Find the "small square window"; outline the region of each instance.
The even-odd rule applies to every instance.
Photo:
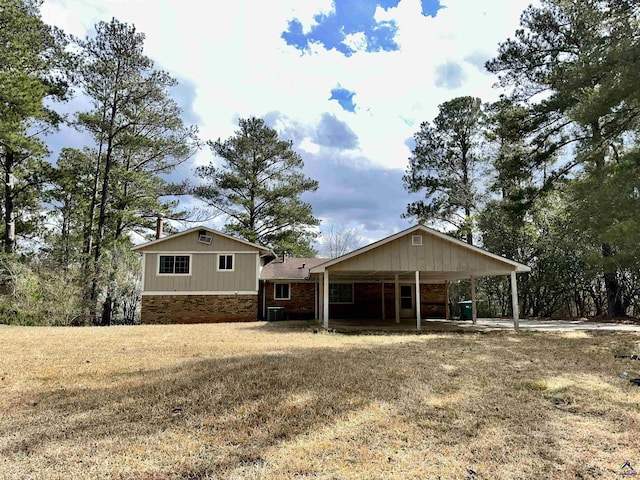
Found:
[[[286,283],[276,283],[274,286],[274,300],[288,300],[291,298],[290,293],[290,284]]]
[[[218,258],[218,270],[221,271],[232,271],[234,270],[233,259],[234,256],[231,254],[227,255],[219,255]]]
[[[423,242],[422,241],[422,235],[413,235],[412,238],[412,246],[422,246]]]

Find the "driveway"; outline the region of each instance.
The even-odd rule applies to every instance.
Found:
[[[629,332],[640,333],[640,324],[611,323],[574,320],[525,320],[519,321],[521,330],[546,331],[600,331]],[[506,329],[513,329],[513,321],[509,319],[484,319],[478,319],[476,326],[483,330]],[[454,323],[460,324],[465,323],[470,324],[470,322],[451,321]]]
[[[541,331],[560,332],[583,331],[596,331],[640,333],[640,324],[605,323],[575,320],[530,320],[522,319],[519,327],[523,331]],[[513,330],[513,321],[508,319],[480,318],[475,325],[470,321],[448,320],[422,320],[422,332],[475,332],[506,330]],[[415,320],[403,319],[398,325],[392,320],[366,319],[358,320],[330,320],[329,327],[338,331],[347,332],[379,331],[416,332]]]

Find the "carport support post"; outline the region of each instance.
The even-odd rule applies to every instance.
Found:
[[[477,317],[476,294],[476,280],[474,276],[471,276],[470,279],[471,290],[472,310],[472,323],[475,324],[477,323]]]
[[[384,279],[381,284],[381,302],[382,316],[382,320],[386,320],[385,309],[385,286]]]
[[[514,326],[515,331],[519,331],[519,315],[518,296],[517,285],[516,272],[512,270],[511,275],[512,306]]]
[[[420,283],[420,272],[416,270],[415,274],[416,288],[416,312],[417,330],[420,331],[421,329],[421,306]]]
[[[323,277],[323,284],[324,282],[323,289],[323,323],[324,329],[328,330],[329,326],[329,271],[325,270]]]
[[[400,322],[400,292],[399,275],[395,273],[395,323],[399,324]]]

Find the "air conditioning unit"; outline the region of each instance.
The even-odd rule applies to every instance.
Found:
[[[208,235],[204,234],[200,234],[198,238],[198,242],[210,245],[212,244],[212,237]]]

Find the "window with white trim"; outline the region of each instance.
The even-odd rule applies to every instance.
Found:
[[[334,304],[339,303],[347,304],[349,303],[353,303],[353,284],[345,284],[342,283],[338,284],[329,284],[329,302]]]
[[[289,283],[275,283],[274,286],[274,300],[290,300],[291,296],[291,291]]]
[[[160,255],[158,263],[158,274],[165,275],[186,275],[190,274],[190,255]]]
[[[422,236],[423,235],[413,235],[412,238],[412,246],[421,246],[423,245]]]
[[[234,271],[234,254],[219,254],[218,257],[217,271]]]

